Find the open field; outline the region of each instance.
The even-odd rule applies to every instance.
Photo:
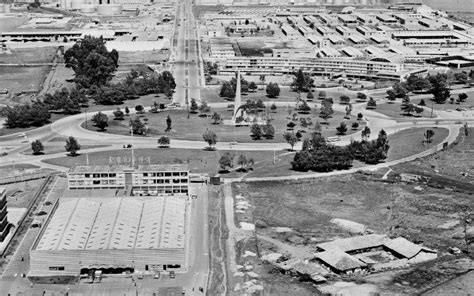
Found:
[[[7,189],[7,199],[8,207],[28,207],[34,194],[40,186],[44,181],[44,179],[39,179],[35,180],[31,180],[26,182],[13,183],[15,184],[2,185]]]
[[[166,135],[173,139],[197,140],[202,142],[202,134],[208,129],[214,131],[221,142],[254,142],[250,135],[250,126],[245,126],[235,127],[230,125],[218,124],[213,124],[212,119],[205,117],[200,117],[196,114],[190,114],[190,118],[187,119],[187,110],[167,110],[159,113],[148,113],[144,116],[147,118],[148,136],[155,136]],[[271,121],[275,129],[275,135],[273,139],[262,139],[257,142],[284,142],[282,135],[287,129],[286,125],[288,121],[286,118],[288,107],[283,108],[279,107],[276,113],[270,113],[270,117],[275,118]],[[329,126],[323,125],[322,134],[327,137],[336,135],[336,128],[341,121],[346,121],[348,126],[348,134],[356,132],[358,130],[351,130],[350,126],[352,122],[356,121],[356,117],[352,115],[351,120],[344,120],[342,112],[335,112],[332,118],[328,120]],[[125,135],[129,135],[129,122],[126,120],[121,121],[109,120],[109,126],[105,132]],[[213,109],[210,114],[216,112],[220,114],[224,120],[232,118],[232,110],[229,111],[223,108],[218,109]],[[301,114],[297,117],[311,118],[314,124],[318,119],[322,123],[324,121],[318,117],[318,113],[313,111],[311,114]],[[169,114],[172,120],[172,132],[165,132],[166,126],[166,119]],[[297,125],[293,131],[303,130],[310,132],[311,128],[302,128]],[[89,121],[88,129],[95,131],[97,130]],[[359,129],[363,128],[363,122],[361,120]]]
[[[474,128],[469,129],[470,136],[465,136],[463,129],[456,143],[452,145],[447,150],[438,152],[432,155],[407,163],[400,164],[394,167],[395,170],[401,170],[419,174],[436,175],[440,174],[450,180],[455,180],[461,182],[474,184],[474,162],[472,161],[474,158]]]
[[[1,66],[0,69],[0,89],[7,89],[12,97],[16,93],[24,91],[31,91],[35,92],[39,91],[42,82],[49,71],[49,66],[33,67],[5,67]],[[18,102],[18,98],[13,97],[9,100],[0,100],[0,103],[4,104],[9,101]]]
[[[148,156],[150,159],[150,163],[189,163],[191,172],[216,174],[220,169],[218,166],[218,161],[221,155],[228,151],[215,150],[217,151],[210,151],[187,149],[173,149],[159,148],[153,149],[135,149],[135,156],[138,160],[142,156],[145,164],[148,164]],[[125,157],[131,158],[131,149],[110,151],[89,153],[89,162],[98,165],[108,165],[111,158],[117,163],[117,157],[121,158],[122,165]],[[65,167],[71,167],[75,165],[86,165],[86,156],[83,152],[81,155],[74,157],[61,157],[53,159],[44,160],[44,162]],[[234,164],[237,168],[236,160],[238,155],[243,154],[248,158],[253,158],[256,162],[264,159],[273,158],[273,152],[263,151],[241,151],[234,152],[236,156],[234,160]]]
[[[158,64],[168,59],[168,54],[159,52],[157,51],[127,51],[129,52],[120,51],[119,54],[119,62],[122,63],[139,63]],[[120,68],[122,67],[121,65]]]
[[[252,207],[244,213],[236,213],[237,221],[251,222],[259,220],[264,222],[269,228],[259,228],[259,232],[284,240],[288,239],[286,235],[274,233],[269,227],[289,227],[297,231],[290,234],[301,238],[302,242],[309,243],[309,238],[314,243],[330,240],[334,237],[343,237],[349,234],[329,221],[333,218],[341,218],[361,223],[378,233],[402,236],[413,241],[422,241],[426,246],[444,251],[451,246],[462,247],[462,241],[451,238],[453,234],[460,231],[460,227],[449,229],[442,229],[437,227],[451,220],[456,220],[457,214],[464,206],[471,205],[472,201],[469,195],[420,185],[423,190],[415,190],[413,184],[396,183],[392,184],[380,181],[382,174],[365,175],[357,174],[329,177],[313,180],[233,183],[233,194],[243,196]]]
[[[57,47],[40,47],[32,49],[31,48],[25,49],[20,48],[11,50],[11,54],[7,54],[1,55],[0,64],[17,64],[40,63],[51,63],[55,56],[57,51]]]

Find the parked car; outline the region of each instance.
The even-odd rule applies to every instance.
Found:
[[[170,274],[170,278],[174,279],[176,276],[174,271],[170,271],[169,276]]]

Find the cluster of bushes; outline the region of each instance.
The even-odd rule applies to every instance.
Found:
[[[328,144],[323,136],[319,133],[313,133],[311,137],[303,141],[302,151],[296,153],[294,158],[291,164],[293,169],[299,171],[306,171],[329,172],[335,170],[341,170],[350,168],[354,160],[359,160],[368,164],[375,164],[385,159],[389,148],[387,136],[385,131],[381,130],[377,139],[372,141],[365,140],[352,142],[348,145],[343,147],[336,146],[332,144]]]
[[[37,99],[30,104],[26,104],[18,105],[12,107],[8,106],[2,109],[2,115],[6,117],[5,126],[8,128],[24,128],[33,126],[35,127],[39,127],[45,124],[49,123],[51,116],[47,105]]]

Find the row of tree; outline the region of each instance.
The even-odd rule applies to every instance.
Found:
[[[326,139],[319,133],[312,133],[311,137],[303,140],[302,150],[296,153],[291,164],[293,169],[299,171],[308,171],[327,172],[337,170],[347,169],[351,167],[354,160],[359,160],[369,164],[375,164],[385,159],[389,148],[387,135],[384,130],[381,130],[376,140],[368,141],[368,138],[361,141],[352,141],[349,145],[342,147],[337,146],[327,143]],[[298,141],[288,133],[284,135],[286,141],[292,146]]]

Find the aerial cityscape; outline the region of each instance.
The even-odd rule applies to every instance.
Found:
[[[25,295],[275,295],[279,296],[328,295],[474,295],[474,0],[23,0],[0,0],[0,295],[16,296]]]

